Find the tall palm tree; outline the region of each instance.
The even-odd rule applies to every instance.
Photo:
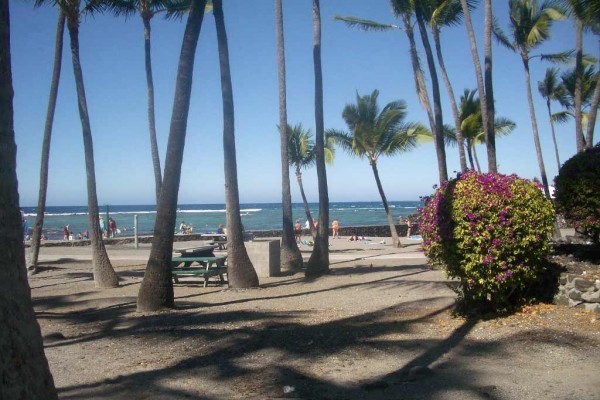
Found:
[[[310,130],[304,130],[300,123],[292,127],[288,125],[288,136],[289,140],[288,151],[288,155],[289,165],[295,168],[295,172],[304,206],[305,211],[313,237],[316,238],[316,230],[314,227],[312,216],[305,193],[302,180],[302,169],[307,168],[314,165],[316,161],[315,145],[311,138],[312,136]],[[326,134],[325,155],[325,162],[331,165],[335,154],[333,138]]]
[[[565,95],[565,89],[560,83],[558,75],[558,70],[555,68],[547,68],[544,79],[538,82],[538,90],[544,99],[545,97],[547,107],[548,115],[550,121],[552,138],[554,146],[555,154],[557,165],[557,170],[560,170],[561,165],[558,147],[556,138],[554,120],[552,116],[551,103],[553,101],[561,101]]]
[[[278,73],[279,93],[279,123],[281,154],[282,180],[282,235],[280,253],[281,270],[285,272],[291,272],[301,269],[303,262],[302,256],[295,239],[293,225],[292,202],[290,182],[289,166],[290,162],[288,158],[289,152],[289,143],[288,130],[282,128],[287,126],[287,107],[286,84],[285,51],[284,40],[283,17],[282,0],[275,0],[275,18],[276,26]]]
[[[179,61],[171,123],[166,155],[164,176],[158,205],[151,250],[143,279],[138,293],[137,306],[138,311],[155,311],[165,308],[172,308],[174,304],[174,297],[171,273],[171,264],[178,195],[190,102],[192,85],[193,70],[198,39],[203,20],[204,11],[206,4],[205,0],[192,1],[183,38]]]
[[[488,170],[491,172],[497,172],[496,148],[495,141],[495,109],[493,89],[492,54],[491,38],[493,29],[494,18],[492,12],[491,0],[484,0],[484,48],[485,60],[484,58],[485,70],[484,74],[485,76],[485,103],[487,119],[486,121],[487,125],[485,129],[485,137],[488,161]]]
[[[227,247],[228,261],[228,274],[229,286],[235,288],[242,288],[257,287],[259,283],[258,277],[244,245],[242,224],[240,214],[240,210],[237,171],[235,139],[233,94],[230,70],[228,46],[222,4],[222,0],[213,0],[213,14],[216,25],[219,55],[223,104],[223,114],[224,126],[223,131],[224,165],[226,205],[226,218],[228,230],[228,243]]]
[[[550,198],[549,186],[543,159],[532,93],[530,70],[531,51],[549,38],[551,24],[556,20],[564,18],[564,13],[549,0],[540,5],[536,0],[509,0],[509,11],[511,40],[498,28],[494,29],[496,36],[500,42],[511,50],[520,55],[524,67],[526,88],[535,147],[543,186],[546,197]]]
[[[162,183],[160,160],[157,143],[155,115],[154,85],[153,80],[151,50],[151,20],[157,13],[165,11],[168,8],[170,1],[166,0],[100,0],[102,6],[106,8],[117,16],[123,15],[127,17],[138,12],[143,22],[144,32],[145,70],[147,86],[147,108],[149,128],[151,154],[155,180],[155,194],[157,205]]]
[[[383,188],[378,172],[377,161],[381,155],[391,156],[415,148],[417,141],[417,134],[425,130],[421,125],[404,122],[406,114],[406,103],[400,100],[388,103],[381,111],[377,103],[379,94],[378,90],[374,90],[370,95],[360,96],[357,92],[356,99],[356,104],[347,104],[344,108],[342,116],[349,128],[349,132],[338,130],[329,130],[328,134],[343,148],[351,155],[361,158],[366,158],[371,166],[387,217],[390,228],[393,244],[396,248],[401,246],[394,222]]]
[[[0,249],[0,327],[0,392],[4,399],[31,399],[54,400],[58,398],[57,394],[44,351],[41,333],[32,305],[30,288],[27,280],[21,216],[19,209],[19,199],[16,167],[17,149],[15,138],[13,115],[13,95],[10,44],[9,0],[0,0],[0,172]]]
[[[321,25],[320,0],[313,0],[313,59],[315,79],[315,122],[316,132],[315,141],[316,165],[318,181],[319,205],[319,223],[313,249],[306,268],[305,276],[310,277],[314,277],[322,275],[329,272],[329,237],[328,233],[329,219],[329,203],[327,179],[325,163],[325,141],[323,107],[323,89],[321,55]]]
[[[91,232],[90,233],[92,253],[94,282],[97,287],[108,288],[118,286],[118,278],[110,262],[106,249],[102,240],[99,221],[99,211],[97,198],[93,143],[82,70],[79,52],[79,36],[80,16],[85,12],[91,12],[100,8],[100,3],[89,0],[84,0],[83,9],[81,0],[55,0],[53,4],[57,4],[65,15],[70,38],[70,44],[80,117],[83,137],[87,180],[88,210],[88,219]],[[38,6],[49,1],[47,0],[36,0],[35,5]]]
[[[470,90],[466,89],[460,99],[460,121],[467,147],[467,152],[469,159],[471,169],[476,169],[481,173],[481,168],[477,156],[476,145],[486,143],[486,134],[482,119],[481,104],[479,100],[476,96],[477,90]],[[496,118],[494,125],[494,136],[501,137],[510,134],[516,126],[514,122],[505,118]]]
[[[30,252],[28,263],[28,274],[32,275],[36,273],[45,212],[48,184],[49,159],[51,139],[60,78],[62,63],[63,44],[65,21],[65,15],[59,7],[58,15],[58,19],[55,43],[55,50],[53,68],[47,112],[43,138],[40,171],[40,183],[37,210],[35,224],[33,228]]]
[[[428,17],[438,61],[446,89],[447,90],[455,125],[461,171],[465,172],[467,168],[464,146],[464,140],[460,126],[459,112],[453,88],[446,68],[442,51],[441,38],[441,31],[442,27],[460,24],[462,20],[462,10],[459,0],[435,0],[434,7]]]

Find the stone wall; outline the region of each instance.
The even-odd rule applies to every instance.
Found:
[[[589,311],[594,311],[600,314],[600,280],[591,280],[576,274],[563,273],[560,277],[559,293],[554,297],[557,305],[567,305],[573,307],[583,308]]]

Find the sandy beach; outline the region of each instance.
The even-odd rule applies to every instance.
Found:
[[[234,290],[217,284],[204,288],[199,278],[183,278],[175,285],[176,311],[142,314],[135,311],[137,294],[150,248],[150,244],[107,246],[110,258],[122,281],[119,289],[94,289],[91,271],[91,251],[85,247],[42,247],[40,254],[41,273],[29,278],[35,310],[45,338],[45,350],[61,399],[273,399],[277,398],[338,399],[600,399],[600,325],[597,314],[555,305],[535,305],[508,317],[485,320],[468,320],[452,315],[456,296],[444,272],[429,268],[418,241],[403,238],[404,248],[393,249],[388,238],[372,238],[367,242],[352,242],[342,239],[331,240],[331,274],[314,280],[305,280],[303,272],[292,276],[261,278],[260,289]],[[310,247],[300,247],[306,260],[310,254]],[[190,248],[192,242],[174,244]]]

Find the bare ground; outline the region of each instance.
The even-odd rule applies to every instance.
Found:
[[[414,246],[398,250],[382,245],[351,244],[341,240],[332,242],[332,275],[309,281],[302,275],[262,279],[260,289],[234,290],[218,286],[203,288],[196,278],[187,278],[175,285],[177,310],[147,315],[135,312],[135,303],[145,264],[141,256],[110,255],[122,280],[119,289],[94,289],[89,261],[74,256],[54,255],[43,249],[43,271],[30,278],[35,309],[45,338],[45,349],[61,399],[272,399],[277,398],[342,399],[600,399],[600,324],[595,313],[551,305],[535,305],[508,317],[485,320],[466,320],[452,315],[456,297],[443,273],[429,268]],[[61,250],[85,253],[85,249]]]

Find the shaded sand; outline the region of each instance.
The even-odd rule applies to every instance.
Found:
[[[419,242],[403,239],[407,247],[394,249],[377,238],[368,243],[331,240],[331,275],[307,281],[303,274],[261,279],[260,289],[234,290],[221,286],[203,287],[198,278],[184,278],[175,287],[177,311],[145,314],[135,313],[135,303],[150,245],[136,249],[128,245],[108,247],[110,257],[121,279],[121,288],[96,290],[92,282],[90,248],[43,248],[40,256],[42,271],[30,279],[34,304],[45,340],[45,349],[61,399],[268,399],[280,398],[343,399],[600,399],[600,325],[595,314],[553,305],[536,306],[509,317],[483,321],[470,321],[452,317],[455,295],[443,273],[427,267]],[[301,245],[304,257],[309,257],[310,248]]]

